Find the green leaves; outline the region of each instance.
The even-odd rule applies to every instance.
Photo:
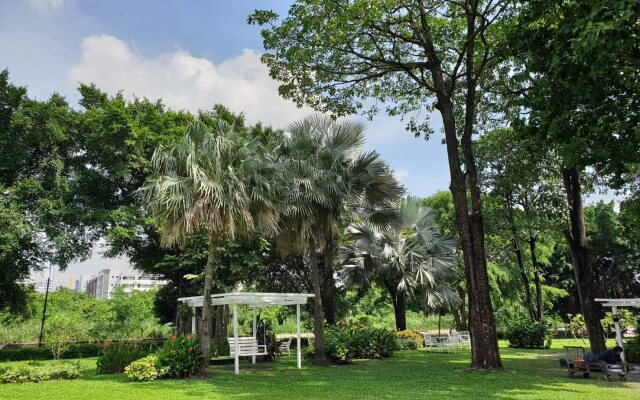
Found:
[[[188,235],[204,226],[216,235],[227,235],[231,239],[238,235],[244,236],[256,229],[263,228],[267,232],[275,232],[278,211],[272,198],[277,195],[279,169],[268,161],[268,155],[257,139],[248,139],[243,132],[219,118],[209,127],[200,122],[189,125],[183,138],[172,148],[158,148],[151,159],[152,173],[141,190],[148,208],[161,225],[163,241],[167,245],[184,242]]]

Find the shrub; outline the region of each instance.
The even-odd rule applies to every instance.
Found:
[[[397,348],[396,338],[392,330],[367,327],[354,326],[327,330],[325,339],[326,355],[330,362],[341,364],[350,363],[352,359],[374,359],[390,357]]]
[[[48,319],[45,331],[45,342],[52,352],[54,360],[60,359],[62,353],[68,349],[70,341],[77,339],[82,336],[82,326],[79,317],[73,314],[67,313],[53,315],[53,316]]]
[[[166,341],[162,349],[158,350],[156,354],[158,358],[158,363],[161,368],[167,368],[167,375],[180,378],[188,377],[197,373],[199,369],[202,356],[201,350],[199,344],[198,338],[190,336],[178,336]]]
[[[4,349],[0,350],[0,361],[14,361],[37,360],[48,360],[53,359],[53,353],[51,349],[47,347],[37,348],[39,347],[30,347],[32,348],[12,349]],[[61,352],[60,357],[62,359],[85,358],[90,357],[95,357],[99,355],[102,345],[97,343],[85,343],[81,344],[73,344],[69,345]]]
[[[38,382],[55,379],[74,379],[80,376],[82,372],[82,368],[78,362],[71,362],[68,361],[64,362],[49,363],[45,365],[38,363],[33,363],[24,365],[14,368],[5,368],[0,371],[0,383]]]
[[[640,337],[636,337],[625,342],[624,349],[625,360],[630,363],[634,363],[635,364],[640,363]]]
[[[415,340],[407,338],[396,338],[397,346],[398,350],[417,350],[418,346]]]
[[[328,360],[333,363],[338,364],[346,364],[352,361],[354,352],[350,347],[350,339],[349,334],[346,330],[332,329],[328,329],[325,333],[325,353]],[[313,349],[309,348],[309,356],[313,356]]]
[[[415,341],[416,343],[415,349],[422,346],[423,342],[423,338],[422,334],[418,333],[419,332],[404,330],[406,331],[399,331],[395,332],[395,335],[397,339],[407,339]]]
[[[134,361],[144,357],[152,353],[157,349],[156,345],[152,343],[132,342],[106,342],[97,361],[97,373],[102,374],[119,373],[124,372],[125,367]]]
[[[511,322],[507,328],[507,339],[510,343],[510,347],[521,348],[541,348],[550,346],[552,338],[552,333],[544,323],[533,321],[526,319],[520,319]]]
[[[636,337],[629,340],[625,342],[624,349],[625,361],[632,363],[640,363],[640,318],[637,322],[636,333]]]
[[[226,337],[222,337],[220,341],[212,340],[210,346],[210,353],[212,357],[222,357],[230,355],[230,351],[228,342]]]
[[[151,381],[167,374],[168,372],[168,367],[160,367],[159,364],[158,357],[152,354],[133,362],[126,367],[124,372],[127,377],[133,380],[140,381]]]

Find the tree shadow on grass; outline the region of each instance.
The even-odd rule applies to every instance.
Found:
[[[253,364],[241,362],[240,375],[233,375],[233,365],[218,366],[212,367],[212,378],[204,380],[162,380],[155,382],[135,383],[127,381],[125,375],[86,375],[83,379],[94,380],[98,386],[108,382],[113,395],[122,392],[129,396],[121,398],[150,399],[170,398],[175,399],[206,398],[211,399],[252,399],[259,398],[283,400],[290,399],[425,399],[439,398],[454,399],[565,399],[588,398],[635,399],[640,391],[640,382],[607,382],[595,379],[568,378],[565,370],[561,369],[553,352],[538,353],[503,350],[504,371],[473,371],[469,366],[469,353],[440,354],[423,351],[399,352],[389,360],[357,361],[350,365],[318,367],[303,362],[303,369],[297,370],[294,357],[286,357],[277,362]]]

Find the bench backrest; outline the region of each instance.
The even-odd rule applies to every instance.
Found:
[[[258,352],[258,344],[256,338],[252,337],[238,337],[238,352],[239,356],[243,356],[256,355]],[[235,338],[229,336],[228,341],[230,349],[230,356],[235,356]]]

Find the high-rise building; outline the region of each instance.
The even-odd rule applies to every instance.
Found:
[[[112,297],[114,290],[118,287],[122,287],[125,292],[142,291],[147,291],[159,286],[165,285],[168,281],[163,280],[161,276],[139,272],[134,270],[104,269],[94,276],[88,279],[86,283],[86,291],[93,296],[99,299],[108,299]],[[82,287],[81,283],[76,282],[76,285]]]
[[[88,281],[93,277],[89,275],[82,274],[80,278],[75,280],[74,290],[78,292],[83,292],[87,291],[87,285]]]

